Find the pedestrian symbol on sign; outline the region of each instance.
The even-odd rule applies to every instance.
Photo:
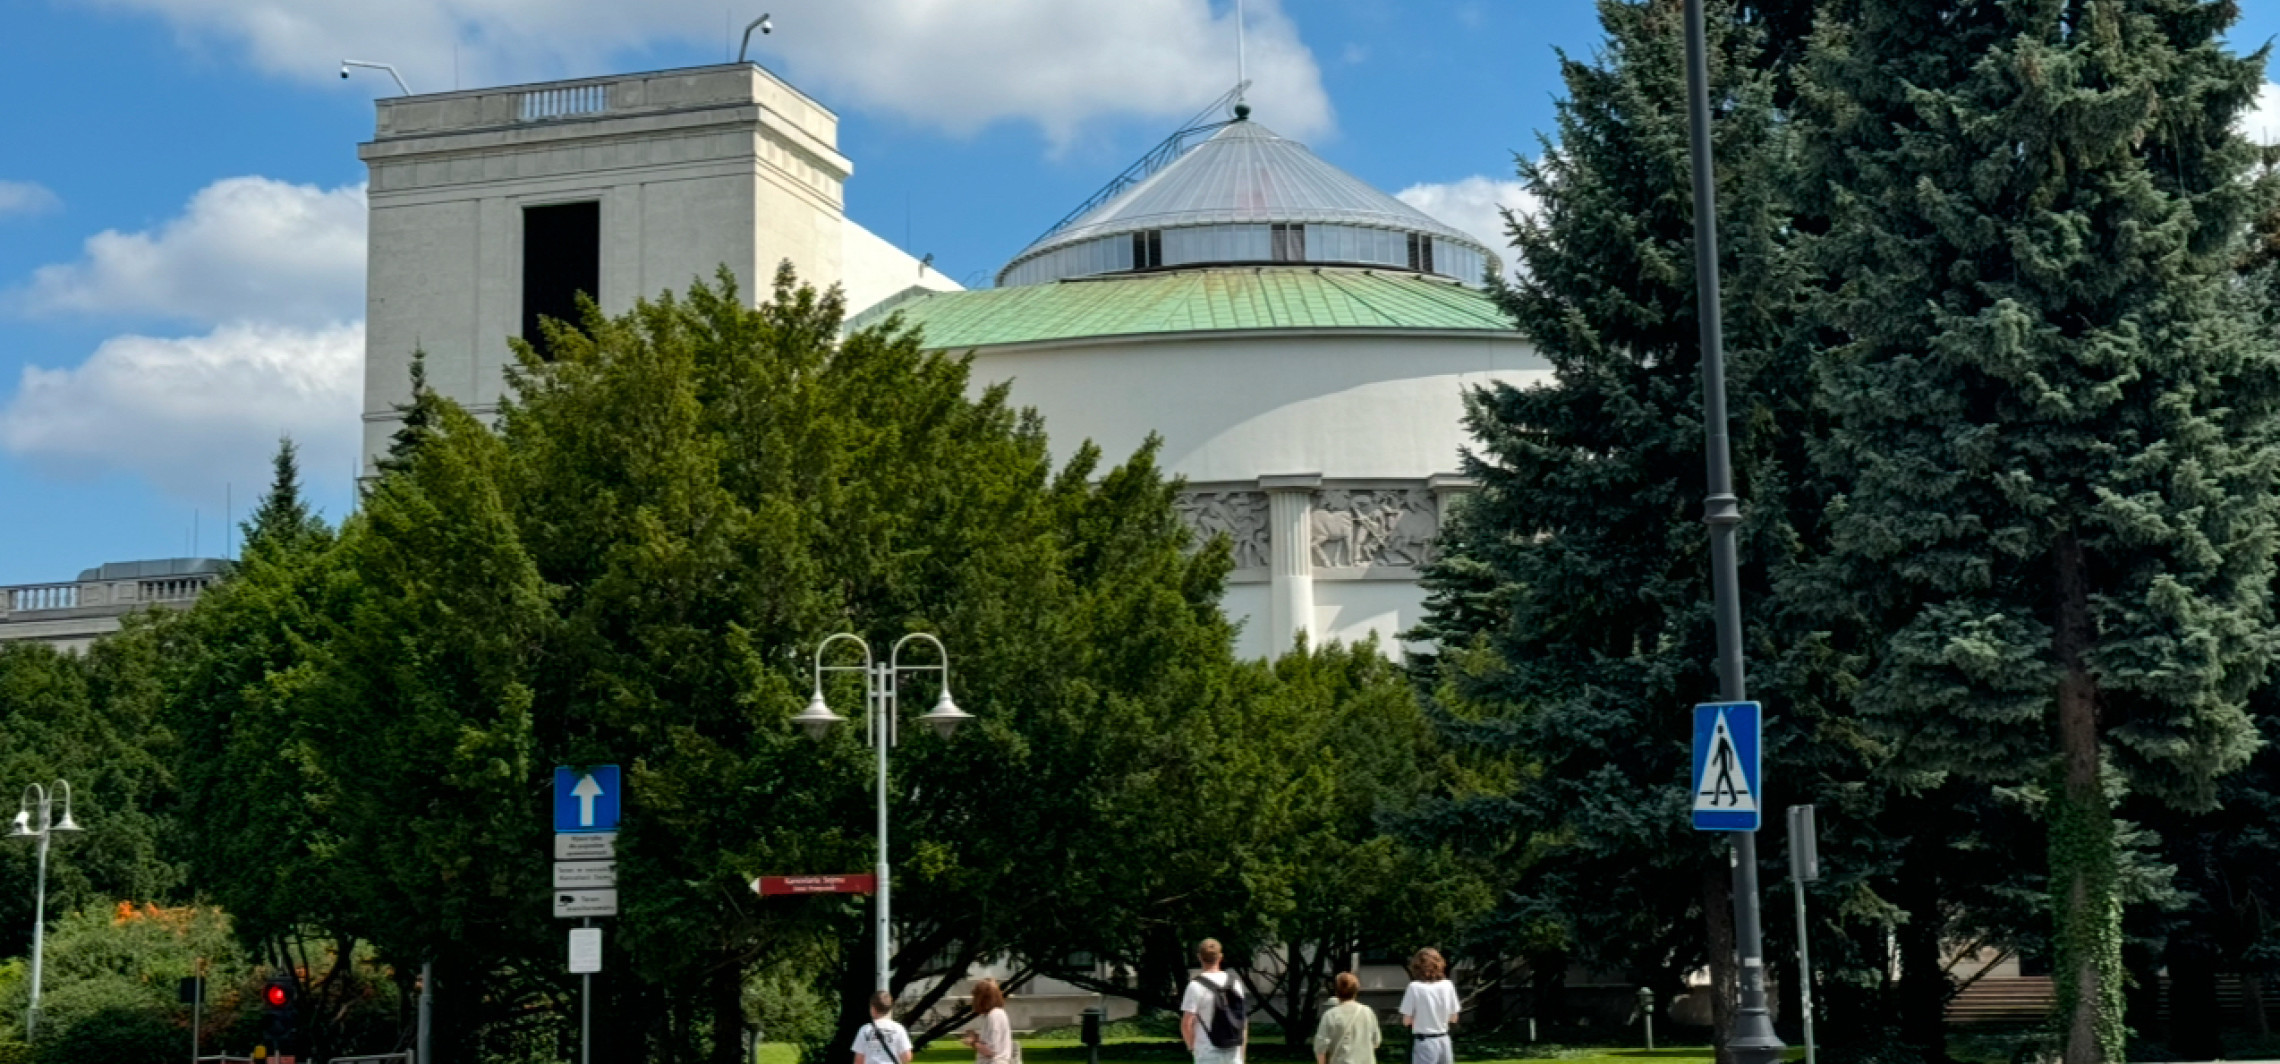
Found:
[[[1750,831],[1759,826],[1760,736],[1760,706],[1756,703],[1727,703],[1695,706],[1692,810],[1694,826],[1701,830]]]

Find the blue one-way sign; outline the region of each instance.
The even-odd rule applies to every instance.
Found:
[[[621,790],[619,766],[601,765],[580,769],[559,765],[555,771],[554,802],[554,825],[556,833],[594,833],[615,831],[619,823]]]
[[[1702,831],[1754,831],[1760,826],[1761,762],[1761,706],[1755,702],[1701,704],[1694,707],[1692,810],[1693,826]]]

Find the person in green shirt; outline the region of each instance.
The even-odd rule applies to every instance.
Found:
[[[1322,1013],[1314,1040],[1317,1064],[1374,1064],[1376,1050],[1382,1041],[1375,1012],[1356,1000],[1360,988],[1359,981],[1352,972],[1343,972],[1335,977],[1333,989],[1338,1003]]]

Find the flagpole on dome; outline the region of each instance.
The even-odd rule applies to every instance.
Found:
[[[1238,73],[1235,105],[1237,116],[1242,117],[1248,110],[1244,92],[1249,83],[1246,76],[1245,37],[1245,6],[1242,0],[1236,0],[1237,61]]]

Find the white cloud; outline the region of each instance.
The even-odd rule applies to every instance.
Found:
[[[25,181],[0,180],[0,216],[38,214],[60,207],[61,201],[52,191],[37,183]]]
[[[251,176],[218,181],[194,195],[181,214],[143,232],[106,231],[88,239],[80,260],[39,268],[28,285],[5,296],[13,310],[80,314],[128,322],[155,317],[190,322],[207,330],[188,337],[125,333],[102,342],[82,363],[62,369],[25,365],[12,394],[0,399],[0,451],[44,473],[65,478],[128,472],[182,498],[211,501],[226,483],[254,486],[267,482],[266,463],[282,433],[299,442],[309,471],[348,470],[359,448],[366,215],[362,188],[318,189]]]
[[[312,471],[347,470],[358,450],[363,324],[342,322],[310,329],[266,323],[238,322],[223,325],[207,335],[173,339],[128,335],[105,341],[83,365],[67,369],[24,368],[17,392],[0,407],[0,448],[46,473],[70,477],[127,471],[186,498],[214,494],[224,482],[257,486],[266,482],[266,464],[281,434],[292,436],[303,451],[303,468]]]
[[[1527,215],[1535,209],[1535,200],[1518,181],[1496,179],[1475,175],[1454,182],[1415,184],[1397,193],[1397,198],[1435,218],[1474,237],[1498,255],[1507,277],[1514,276],[1517,264],[1501,208]]]
[[[220,180],[196,193],[183,213],[154,230],[135,232],[105,231],[87,239],[81,260],[39,267],[28,285],[8,294],[7,301],[18,312],[156,316],[210,325],[237,320],[288,322],[309,327],[362,315],[366,216],[363,188],[355,186],[326,190],[253,176]]]
[[[2256,143],[2264,145],[2280,145],[2280,84],[2267,81],[2261,87],[2253,105],[2238,121],[2237,127],[2241,133]]]
[[[1060,145],[1096,116],[1181,119],[1234,81],[1234,5],[1202,0],[771,0],[774,35],[753,37],[754,53],[836,108],[862,107],[960,134],[1003,119],[1033,123]],[[245,48],[254,64],[287,78],[337,81],[337,60],[347,57],[395,63],[416,91],[452,88],[456,69],[467,86],[616,72],[620,57],[664,45],[696,45],[726,61],[731,47],[721,5],[705,0],[390,0],[88,0],[161,16],[193,39],[216,39]],[[1259,117],[1292,137],[1318,136],[1331,128],[1331,111],[1316,62],[1276,0],[1250,0],[1247,24],[1249,67]],[[394,92],[380,76],[354,92]]]

